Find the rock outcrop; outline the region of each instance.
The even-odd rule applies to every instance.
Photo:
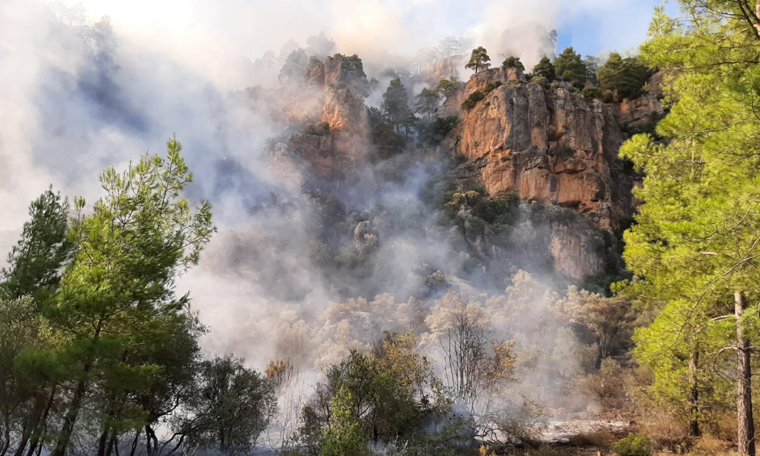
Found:
[[[635,205],[631,193],[636,177],[618,158],[619,148],[625,138],[624,128],[637,127],[661,118],[663,111],[654,94],[619,104],[605,104],[598,100],[588,100],[578,93],[562,87],[547,90],[540,85],[525,83],[520,74],[509,74],[505,69],[493,69],[473,76],[453,103],[459,103],[476,90],[482,90],[489,82],[500,80],[502,85],[490,91],[487,96],[470,110],[462,113],[460,123],[447,139],[453,154],[466,156],[467,163],[457,169],[457,176],[463,188],[484,187],[490,195],[516,193],[524,202],[539,201],[571,209],[585,216],[588,226],[580,230],[560,225],[554,226],[549,248],[555,261],[555,269],[573,277],[586,277],[602,273],[609,259],[605,249],[599,247],[599,233],[593,229],[615,232],[623,228],[635,211]]]
[[[589,101],[580,95],[563,88],[546,91],[538,84],[506,84],[491,91],[485,99],[463,115],[460,123],[450,137],[454,152],[465,156],[476,167],[462,173],[463,180],[482,184],[490,194],[517,193],[522,200],[547,202],[574,209],[595,219],[599,228],[615,230],[619,221],[629,216],[632,210],[629,201],[617,201],[622,195],[629,194],[633,183],[631,178],[621,174],[616,159],[623,136],[616,118],[616,109],[597,100]],[[468,92],[482,84],[482,80],[473,78],[472,84],[468,84]]]
[[[345,179],[366,162],[366,154],[368,147],[368,120],[367,111],[363,101],[362,89],[367,83],[362,73],[358,75],[355,67],[350,67],[343,58],[328,57],[324,63],[308,66],[306,76],[306,91],[309,100],[300,100],[310,107],[316,103],[322,108],[318,110],[310,109],[306,120],[300,123],[321,123],[329,125],[329,132],[322,134],[314,134],[307,131],[291,135],[287,143],[287,150],[304,161],[310,177],[321,183],[340,181]]]

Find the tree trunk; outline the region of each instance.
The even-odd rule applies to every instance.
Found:
[[[108,424],[104,424],[101,435],[98,442],[98,451],[97,456],[105,456],[106,452],[106,447],[110,428],[109,428]]]
[[[86,379],[89,373],[91,367],[88,363],[84,369],[84,374],[78,383],[66,414],[64,418],[60,433],[54,450],[50,456],[64,456],[76,422],[79,412],[81,408],[86,391]]]
[[[737,403],[738,425],[738,452],[742,455],[755,456],[755,439],[753,412],[751,378],[752,380],[751,361],[751,344],[744,336],[742,318],[745,308],[744,295],[740,292],[735,292],[735,309],[737,344]]]
[[[21,439],[13,456],[23,456],[24,451],[28,443],[33,429],[36,425],[35,423],[38,418],[36,415],[36,409],[28,418],[23,427]]]
[[[29,449],[26,456],[33,456],[35,450],[39,444],[47,425],[47,420],[55,397],[56,389],[56,385],[51,386],[51,392],[44,412],[41,418],[33,432]]]
[[[699,386],[698,379],[699,357],[699,350],[693,350],[690,356],[689,363],[689,397],[690,411],[689,434],[696,437],[700,435],[699,420]]]

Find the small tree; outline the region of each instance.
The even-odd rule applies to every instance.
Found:
[[[279,73],[279,81],[283,84],[289,82],[297,82],[304,79],[305,71],[310,62],[310,60],[306,53],[303,49],[299,48],[289,54],[285,63]]]
[[[525,68],[519,57],[509,56],[511,57],[506,58],[503,63],[502,66],[504,68],[513,68],[517,69],[521,71],[525,71]]]
[[[555,62],[556,74],[557,78],[564,81],[572,83],[575,87],[582,87],[585,83],[587,79],[587,69],[579,54],[575,52],[572,47],[569,47],[558,56]]]
[[[0,272],[0,286],[12,299],[27,295],[34,295],[44,291],[51,292],[60,284],[62,266],[70,259],[73,244],[67,239],[68,229],[68,215],[69,205],[67,199],[61,197],[60,193],[54,193],[51,188],[30,204],[29,210],[30,220],[24,224],[21,238],[11,251],[7,258],[8,268],[3,268]]]
[[[412,113],[408,105],[408,95],[405,87],[398,77],[390,82],[390,84],[383,97],[383,102],[381,107],[386,117],[392,125],[395,125],[398,133],[398,126],[407,122]]]
[[[430,119],[437,112],[441,96],[436,90],[425,88],[417,95],[416,109],[418,113],[425,115]]]
[[[554,65],[548,57],[543,57],[538,64],[534,67],[533,72],[534,77],[542,77],[546,79],[546,81],[551,82],[556,79],[556,73]]]
[[[647,67],[639,63],[637,58],[630,57],[624,59],[618,53],[613,53],[599,71],[598,76],[600,82],[603,90],[609,90],[613,92],[618,100],[620,101],[626,98],[635,98],[641,96],[644,90],[644,86],[652,74],[651,70]]]
[[[188,415],[183,427],[189,430],[188,437],[191,447],[206,449],[216,449],[224,454],[247,454],[255,447],[257,439],[266,428],[276,408],[273,383],[257,371],[244,367],[242,359],[225,356],[202,362],[196,393],[188,408]]]
[[[460,88],[460,82],[456,80],[450,80],[442,79],[436,87],[436,91],[443,95],[446,99],[446,101],[455,94]]]
[[[491,58],[489,57],[485,48],[481,46],[472,51],[471,57],[469,61],[465,66],[465,68],[470,69],[474,69],[476,75],[480,70],[486,69],[490,66],[490,62]]]

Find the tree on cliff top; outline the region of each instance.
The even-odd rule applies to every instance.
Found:
[[[486,69],[490,66],[490,62],[491,58],[489,57],[485,48],[481,46],[472,51],[471,57],[469,61],[465,66],[465,68],[470,69],[474,69],[476,75],[480,70]]]
[[[502,64],[503,69],[504,68],[515,68],[525,72],[525,68],[519,57],[509,56],[511,57],[506,58]]]
[[[554,65],[548,57],[543,57],[538,64],[534,67],[533,72],[533,77],[542,77],[546,79],[546,81],[551,82],[556,79],[556,73]]]
[[[639,63],[638,59],[634,57],[622,58],[618,53],[613,53],[599,71],[598,76],[600,82],[603,90],[609,90],[615,93],[619,102],[626,98],[636,98],[640,96],[644,93],[644,86],[652,74],[652,71],[647,67]]]
[[[575,87],[582,87],[585,83],[587,79],[587,69],[579,54],[574,51],[573,47],[569,47],[558,56],[555,61],[556,77],[561,80],[572,83]]]

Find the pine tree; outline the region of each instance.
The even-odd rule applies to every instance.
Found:
[[[21,238],[8,255],[7,262],[9,266],[0,271],[0,287],[12,298],[37,295],[54,291],[59,284],[63,267],[71,255],[72,243],[68,241],[68,217],[69,205],[67,199],[61,197],[60,193],[54,193],[51,188],[43,193],[39,198],[32,202],[29,208],[30,220],[24,224]]]
[[[651,70],[645,66],[639,63],[637,58],[630,57],[623,59],[618,53],[613,53],[599,71],[598,77],[602,90],[609,90],[616,94],[616,98],[620,101],[626,98],[636,98],[642,95],[644,90],[644,86],[652,74]]]
[[[416,111],[421,114],[427,115],[428,119],[431,119],[433,115],[437,112],[440,101],[440,94],[436,91],[431,89],[425,88],[417,95]]]
[[[61,281],[60,291],[44,309],[45,316],[64,343],[60,349],[70,361],[73,386],[52,455],[63,456],[69,445],[71,437],[89,390],[95,385],[113,379],[131,382],[134,389],[139,384],[148,385],[162,368],[146,360],[127,366],[128,353],[163,330],[166,322],[178,318],[186,311],[187,298],[176,299],[172,291],[176,274],[197,263],[201,250],[212,234],[210,205],[204,201],[195,212],[179,194],[192,177],[180,153],[182,145],[175,139],[168,141],[168,158],[146,155],[121,175],[110,167],[101,176],[101,183],[107,194],[95,204],[94,213],[86,217],[80,216],[85,203],[80,198],[75,202],[79,215],[71,231],[71,238],[77,245],[77,254]]]
[[[490,62],[491,58],[489,57],[485,48],[481,46],[480,47],[473,49],[470,60],[465,66],[465,68],[470,69],[474,69],[476,75],[480,70],[486,69],[490,66]]]
[[[554,65],[556,70],[556,78],[571,83],[577,87],[583,87],[587,79],[587,69],[579,54],[574,51],[573,47],[569,47],[556,58]]]
[[[502,66],[504,68],[513,68],[517,69],[521,71],[525,71],[525,68],[519,57],[510,56],[503,61]]]
[[[408,105],[408,96],[406,88],[401,82],[399,77],[391,81],[388,88],[383,96],[383,101],[381,108],[390,123],[396,127],[398,133],[398,126],[408,123],[410,117],[413,117],[411,110]]]
[[[648,135],[637,135],[620,152],[647,173],[643,188],[634,193],[644,201],[635,226],[625,234],[627,266],[640,278],[629,290],[661,311],[654,324],[640,334],[640,351],[646,359],[658,356],[680,360],[673,370],[683,369],[698,359],[710,358],[720,369],[731,369],[725,354],[736,353],[734,371],[739,452],[748,456],[755,453],[752,393],[751,353],[753,349],[749,335],[757,329],[756,308],[748,303],[760,299],[760,265],[758,251],[760,224],[760,124],[754,107],[755,87],[760,75],[755,62],[760,46],[756,28],[743,15],[726,16],[720,10],[733,8],[728,2],[708,1],[705,9],[692,0],[683,0],[682,5],[690,15],[689,27],[658,9],[652,26],[653,39],[641,47],[644,64],[659,68],[671,76],[668,86],[670,114],[658,125],[657,131],[666,141],[658,142]],[[680,345],[692,353],[687,357],[667,353]],[[660,389],[667,374],[664,368],[652,387]],[[718,380],[710,378],[710,386],[717,390]],[[666,343],[665,334],[674,341]]]
[[[533,72],[533,77],[541,77],[545,78],[549,82],[555,81],[556,77],[555,67],[552,63],[548,57],[543,57],[538,64],[534,67]]]

